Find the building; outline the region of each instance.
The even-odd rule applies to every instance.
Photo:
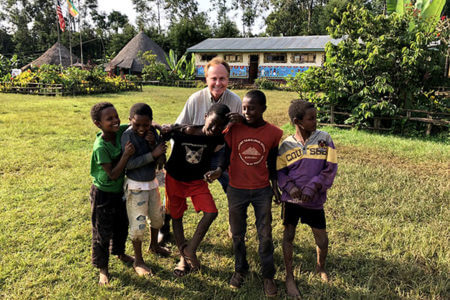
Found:
[[[289,76],[294,76],[299,72],[303,72],[312,66],[321,66],[325,59],[325,46],[327,42],[337,43],[339,40],[332,39],[328,36],[292,36],[288,37],[266,37],[244,38],[211,38],[204,41],[187,49],[187,52],[195,54],[196,64],[196,77],[200,78],[204,77],[204,68],[209,60],[217,56],[224,58],[229,63],[231,68],[230,75],[230,80],[240,80],[247,81],[251,83],[257,78],[265,78],[275,80],[284,80]]]
[[[65,68],[73,65],[80,62],[80,59],[69,51],[67,48],[58,42],[57,42],[38,58],[30,63],[21,68],[22,72],[33,67],[39,67],[44,64],[53,65],[60,65]]]
[[[111,61],[105,66],[105,71],[122,75],[127,74],[136,74],[138,75],[142,73],[143,67],[147,63],[142,61],[138,56],[140,52],[143,53],[147,51],[152,51],[152,53],[156,55],[156,61],[167,65],[165,57],[165,53],[163,49],[146,35],[146,34],[141,31],[141,32],[131,39]]]

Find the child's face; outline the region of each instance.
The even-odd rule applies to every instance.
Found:
[[[136,114],[131,118],[129,119],[133,131],[137,134],[142,137],[145,137],[150,128],[152,123],[152,119],[148,118],[150,117],[146,115],[140,115]]]
[[[204,133],[208,136],[216,136],[221,134],[225,128],[227,124],[225,120],[214,113],[213,113],[208,116],[206,116],[205,120],[205,124],[203,128]]]
[[[266,106],[260,104],[257,100],[246,97],[244,97],[242,104],[242,111],[245,118],[248,124],[254,124],[260,122],[263,118],[263,114],[266,108]]]
[[[101,113],[100,121],[95,121],[96,126],[100,128],[103,132],[108,133],[114,133],[118,131],[119,129],[120,124],[120,120],[117,112],[115,108],[113,107],[109,107],[107,108],[102,110]]]
[[[306,112],[302,120],[300,120],[299,125],[299,126],[303,126],[303,130],[304,130],[307,132],[312,132],[316,130],[317,122],[316,115],[317,117],[317,112],[315,108],[309,108]]]

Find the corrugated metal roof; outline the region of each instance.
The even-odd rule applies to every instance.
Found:
[[[251,52],[255,51],[262,52],[277,51],[281,52],[290,51],[324,51],[326,43],[331,41],[332,43],[336,44],[341,40],[337,39],[333,39],[327,35],[321,36],[300,36],[278,37],[265,37],[243,38],[213,38],[207,39],[187,49],[188,52],[222,52],[226,51],[233,52]]]

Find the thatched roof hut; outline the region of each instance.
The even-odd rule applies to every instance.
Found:
[[[37,66],[38,67],[44,64],[57,65],[62,65],[63,67],[67,67],[71,66],[70,51],[64,46],[58,42],[57,42],[43,54],[40,57],[23,67],[22,66],[22,71],[26,70],[31,67]],[[74,64],[80,61],[78,57],[72,54],[72,63]],[[61,61],[60,58],[60,51],[61,53]]]
[[[105,69],[107,71],[112,71],[119,67],[122,73],[141,73],[145,62],[143,62],[139,59],[138,54],[141,50],[142,53],[151,50],[153,54],[156,54],[157,56],[156,60],[161,63],[167,65],[165,58],[165,53],[163,49],[152,40],[144,33],[142,31],[128,42],[125,46],[107,65]]]

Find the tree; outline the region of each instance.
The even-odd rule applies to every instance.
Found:
[[[211,37],[211,29],[207,23],[207,19],[205,14],[201,13],[202,14],[198,14],[193,18],[182,18],[177,22],[171,23],[168,30],[168,39],[170,44],[170,48],[174,49],[176,54],[179,56],[183,55],[186,51],[186,49],[210,37]]]
[[[242,29],[243,36],[251,36],[251,28],[254,24],[257,17],[262,10],[264,6],[264,2],[261,0],[233,0],[231,4],[241,10],[242,15],[241,19],[243,28]]]
[[[321,105],[330,104],[336,105],[341,110],[349,111],[351,115],[345,122],[368,127],[370,117],[392,115],[401,108],[412,109],[441,109],[443,103],[433,96],[433,86],[445,84],[446,80],[443,76],[444,58],[448,47],[446,43],[435,44],[439,38],[436,29],[429,31],[429,20],[417,16],[413,10],[407,10],[405,14],[375,15],[369,12],[366,8],[348,4],[346,11],[332,20],[329,32],[332,37],[342,39],[336,46],[329,43],[326,47],[327,60],[324,64],[324,68],[319,68],[300,74],[291,82],[301,95]],[[323,92],[322,97],[314,92]],[[416,26],[410,27],[412,21]],[[305,94],[307,90],[314,93]]]
[[[113,29],[116,34],[118,33],[119,29],[121,29],[125,27],[128,23],[128,17],[118,11],[113,10],[108,16],[106,25],[112,29]]]
[[[217,22],[213,26],[213,36],[217,38],[236,37],[240,36],[240,32],[237,27],[236,23],[229,19],[228,14],[229,16],[230,9],[227,5],[227,0],[216,0],[212,2],[212,6],[216,8],[217,14]]]

